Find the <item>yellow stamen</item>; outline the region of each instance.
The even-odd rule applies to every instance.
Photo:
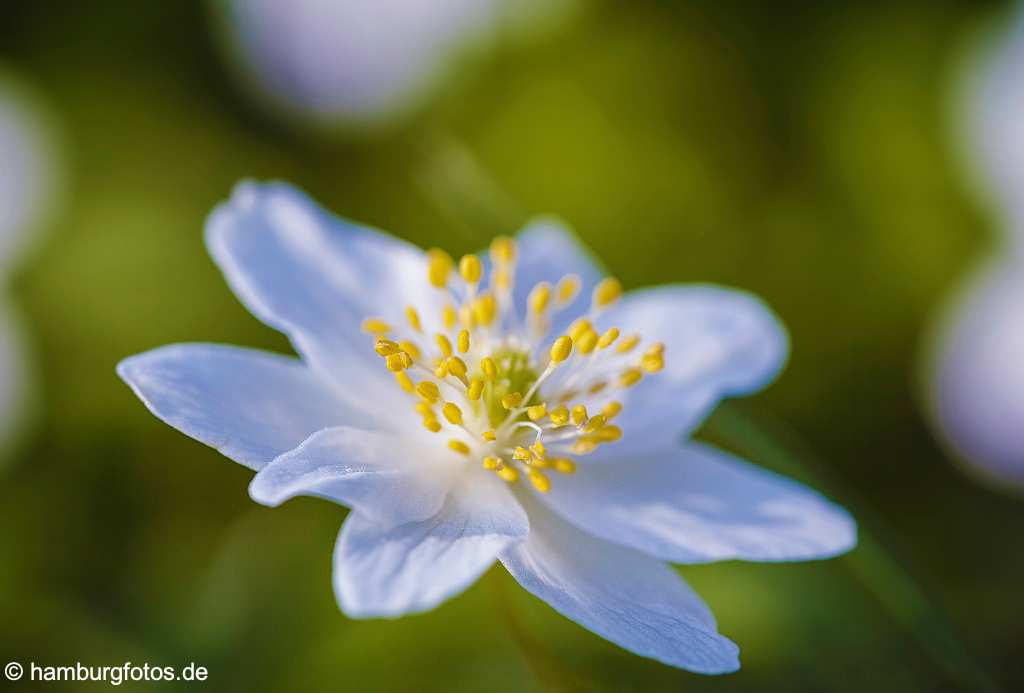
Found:
[[[476,401],[480,399],[484,388],[484,382],[479,379],[472,379],[470,382],[467,392],[467,397],[472,401]]]
[[[546,309],[549,303],[551,294],[551,286],[546,282],[541,282],[533,287],[528,297],[528,305],[530,312],[536,315],[541,315]]]
[[[460,353],[467,353],[470,348],[470,332],[464,329],[459,332],[457,339],[457,348]]]
[[[442,358],[436,361],[434,372],[435,376],[440,379],[444,379],[448,373],[446,360]]]
[[[620,282],[616,278],[608,277],[599,282],[594,290],[592,300],[595,307],[602,308],[607,306],[618,300],[622,294],[622,287]]]
[[[448,372],[464,382],[465,380],[467,372],[467,367],[464,361],[459,356],[452,356],[447,359],[446,364]]]
[[[514,261],[516,254],[516,246],[515,242],[512,238],[505,236],[498,236],[492,240],[490,247],[490,254],[493,261],[497,264],[508,264]]]
[[[454,263],[450,255],[441,249],[433,248],[427,251],[428,275],[428,280],[434,287],[441,288],[445,287]]]
[[[606,425],[594,433],[592,437],[596,442],[605,443],[613,442],[619,440],[622,436],[622,429],[615,425]]]
[[[451,402],[446,402],[442,408],[442,413],[449,422],[454,425],[461,425],[463,422],[462,410],[455,404]]]
[[[431,417],[425,417],[423,420],[423,424],[426,429],[434,433],[440,432],[442,426],[439,421],[435,418]]]
[[[530,451],[525,448],[521,446],[517,446],[514,450],[512,455],[513,459],[521,461],[529,461],[531,457]]]
[[[392,328],[390,324],[378,318],[368,318],[362,322],[361,327],[362,331],[372,334],[384,334],[392,330]]]
[[[492,324],[496,316],[497,310],[497,303],[494,295],[489,292],[484,292],[472,303],[472,314],[474,319],[481,325],[488,326]]]
[[[442,310],[442,321],[446,329],[450,330],[455,326],[457,318],[456,308],[450,304],[446,304]]]
[[[405,312],[407,321],[412,329],[417,332],[421,332],[422,331],[420,318],[418,313],[412,305],[406,307]]]
[[[602,380],[595,383],[589,388],[589,394],[594,395],[598,394],[604,390],[607,386],[607,382]]]
[[[396,372],[403,370],[412,366],[412,359],[409,354],[403,351],[399,351],[386,357],[386,364],[389,370]]]
[[[642,373],[640,369],[636,368],[630,368],[622,372],[619,378],[619,383],[621,387],[631,387],[640,381],[642,377]]]
[[[572,408],[571,415],[573,423],[577,426],[582,426],[588,419],[588,415],[586,407],[582,404],[578,404]]]
[[[577,352],[583,355],[587,355],[594,351],[598,341],[598,336],[596,332],[592,330],[587,330],[581,334],[575,342]]]
[[[423,380],[415,387],[417,394],[418,394],[429,403],[433,403],[439,400],[440,394],[438,386],[434,382]]]
[[[458,312],[459,318],[459,322],[465,329],[471,329],[475,324],[475,318],[473,312],[472,306],[468,304],[465,304],[460,307]]]
[[[605,417],[601,414],[597,414],[589,419],[583,429],[583,433],[591,433],[603,428],[606,422]]]
[[[407,352],[414,361],[419,360],[421,356],[421,352],[418,346],[410,341],[406,340],[399,343],[400,350]]]
[[[436,344],[444,357],[450,357],[453,352],[452,345],[447,336],[439,333],[435,337]]]
[[[550,360],[555,363],[560,363],[564,361],[571,355],[573,347],[573,339],[568,336],[559,336],[554,342],[550,350]]]
[[[575,275],[565,275],[558,283],[556,291],[559,304],[564,305],[574,299],[578,292],[580,287],[580,279]]]
[[[648,354],[643,357],[640,362],[640,367],[645,371],[649,373],[655,373],[661,371],[664,366],[664,362],[663,357],[659,354]]]
[[[491,430],[486,430],[482,435],[482,439],[489,442],[496,440],[496,435],[495,431]]]
[[[530,481],[536,490],[543,493],[546,493],[550,491],[550,481],[547,476],[541,472],[531,468],[528,472],[528,476]]]
[[[527,412],[528,418],[532,421],[538,421],[544,418],[547,413],[546,404],[542,403],[528,407]]]
[[[507,482],[512,483],[516,482],[519,478],[519,474],[517,469],[511,466],[505,466],[495,472],[499,477]]]
[[[575,341],[584,333],[593,329],[590,321],[584,318],[581,318],[574,321],[570,326],[567,332],[568,336]]]
[[[480,367],[485,377],[489,380],[494,380],[499,372],[494,361],[490,357],[481,358]]]
[[[463,455],[467,455],[470,453],[470,449],[468,445],[462,441],[453,439],[448,442],[448,447],[453,451],[459,453]]]
[[[460,261],[459,266],[460,275],[467,284],[476,285],[480,279],[482,271],[482,266],[480,260],[476,255],[469,254],[463,256]]]
[[[570,449],[574,454],[581,455],[588,454],[597,448],[598,444],[597,442],[591,439],[579,439],[574,443]]]
[[[615,349],[616,353],[624,354],[630,351],[639,343],[641,338],[640,335],[635,334],[625,337],[623,340],[619,342]]]
[[[378,338],[374,347],[377,354],[382,357],[386,357],[396,353],[402,349],[399,344],[393,341],[381,338]]]
[[[655,342],[648,347],[645,351],[645,356],[663,355],[665,350],[665,346],[663,342]]]
[[[619,401],[611,401],[603,408],[601,413],[605,416],[606,421],[609,421],[619,414],[622,410],[623,406]]]
[[[576,470],[576,465],[574,461],[566,458],[559,458],[552,461],[552,463],[556,471],[563,474],[574,474]]]
[[[501,405],[507,410],[513,409],[519,406],[522,402],[522,394],[518,392],[513,392],[501,397]]]
[[[414,383],[408,375],[403,371],[394,372],[395,379],[403,390],[409,393],[413,393],[415,389]]]
[[[534,454],[537,459],[544,459],[546,452],[545,447],[541,441],[537,439],[530,447],[531,452]]]
[[[568,423],[570,415],[566,405],[560,405],[549,413],[550,421],[556,426],[562,426]]]
[[[490,456],[483,458],[483,468],[490,471],[494,471],[498,469],[503,465],[502,461],[499,457]]]
[[[597,345],[599,349],[603,349],[607,348],[619,337],[620,333],[619,328],[612,327],[605,332],[598,340]]]
[[[434,417],[435,415],[433,410],[431,406],[428,402],[424,401],[416,402],[415,408],[418,413],[425,417]]]
[[[492,286],[499,291],[505,291],[512,287],[512,274],[506,267],[498,266],[493,271],[491,277]]]

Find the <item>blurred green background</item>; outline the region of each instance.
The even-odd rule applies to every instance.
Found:
[[[510,38],[460,71],[421,109],[385,131],[320,132],[273,116],[248,97],[225,63],[211,10],[199,2],[6,2],[0,29],[0,61],[37,87],[57,117],[67,161],[66,204],[8,290],[26,323],[39,377],[34,414],[0,469],[0,659],[47,664],[198,663],[210,669],[212,689],[234,691],[321,690],[975,690],[987,685],[1023,689],[1024,501],[974,484],[949,461],[923,424],[917,384],[921,340],[935,310],[994,237],[993,220],[968,196],[950,134],[948,101],[952,78],[972,30],[1002,5],[950,0],[926,2],[587,2],[558,29],[528,40]],[[331,550],[345,510],[318,500],[300,498],[272,511],[247,499],[249,472],[155,420],[113,373],[123,356],[175,341],[219,341],[288,351],[286,340],[251,317],[231,294],[201,244],[204,216],[243,177],[287,179],[332,210],[455,253],[470,251],[537,212],[566,218],[628,287],[692,279],[739,286],[764,296],[792,330],[793,357],[781,380],[762,396],[727,406],[703,432],[755,460],[817,484],[859,516],[864,536],[861,548],[838,561],[788,565],[723,564],[680,569],[715,611],[721,630],[741,646],[743,670],[725,678],[703,678],[625,653],[555,614],[496,568],[465,594],[429,614],[395,621],[347,621],[330,592]]]

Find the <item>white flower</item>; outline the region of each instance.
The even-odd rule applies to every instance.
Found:
[[[320,121],[366,123],[396,119],[419,105],[466,54],[486,44],[500,28],[516,22],[551,19],[567,10],[568,0],[220,0],[224,36],[230,45],[231,57],[258,90],[288,111]]]
[[[55,150],[46,115],[31,92],[10,76],[0,73],[0,290],[4,290],[8,274],[18,258],[30,242],[55,204]],[[31,378],[29,362],[15,311],[7,305],[7,299],[0,295],[0,443],[5,443],[23,415]]]
[[[1024,78],[1024,5],[1019,6],[1011,22],[992,35],[972,61],[963,95],[966,114],[965,140],[978,175],[993,194],[1000,223],[994,257],[987,258],[957,292],[949,306],[943,310],[933,339],[929,341],[925,372],[930,415],[939,434],[957,456],[985,479],[1024,486],[1024,366],[1021,356],[1024,351]]]
[[[469,586],[497,560],[529,591],[583,626],[633,652],[693,671],[718,674],[738,668],[737,646],[718,633],[709,609],[666,562],[697,563],[727,559],[782,561],[822,558],[846,551],[855,543],[855,525],[845,511],[797,483],[758,469],[708,445],[683,441],[722,397],[754,392],[776,376],[787,355],[787,338],[771,313],[752,296],[710,285],[666,286],[623,294],[617,281],[605,278],[571,235],[552,220],[532,224],[515,239],[498,238],[485,259],[469,255],[456,264],[442,251],[425,252],[400,240],[331,216],[286,184],[243,184],[207,221],[207,245],[235,292],[256,316],[289,335],[302,360],[231,347],[202,344],[173,345],[128,358],[118,371],[157,417],[256,471],[249,494],[271,507],[297,495],[321,496],[352,508],[335,547],[334,585],[340,608],[351,617],[391,617],[428,610]]]

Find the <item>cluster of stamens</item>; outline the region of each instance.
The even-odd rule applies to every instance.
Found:
[[[448,435],[447,447],[456,457],[473,460],[511,484],[524,476],[542,493],[550,489],[549,469],[564,475],[576,472],[577,458],[622,437],[622,430],[612,422],[623,409],[620,393],[664,366],[664,345],[656,342],[639,352],[640,335],[622,335],[615,326],[598,333],[592,321],[621,297],[621,284],[613,278],[603,279],[594,289],[589,311],[544,351],[552,317],[575,301],[581,282],[575,275],[566,275],[554,286],[542,281],[530,290],[526,317],[517,314],[511,300],[516,268],[516,245],[510,237],[497,237],[490,246],[492,265],[487,288],[480,287],[484,265],[476,255],[462,256],[457,269],[450,255],[436,248],[427,252],[427,279],[445,298],[440,317],[441,332],[427,335],[416,307],[405,307],[405,326],[396,326],[376,317],[365,320],[361,328],[375,337],[374,347],[401,388],[415,398],[415,408],[428,432]]]

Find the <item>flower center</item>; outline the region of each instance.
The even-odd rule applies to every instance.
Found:
[[[415,305],[404,308],[405,325],[393,325],[380,318],[366,318],[361,329],[375,337],[374,347],[401,388],[415,398],[414,408],[427,431],[448,436],[447,447],[455,458],[473,461],[511,484],[524,477],[542,493],[550,489],[549,473],[574,474],[579,457],[621,438],[622,430],[611,421],[623,410],[622,392],[664,366],[664,345],[656,341],[640,352],[640,334],[622,336],[615,326],[598,333],[593,322],[622,295],[620,283],[607,277],[595,286],[588,311],[573,321],[564,334],[550,340],[551,323],[578,298],[580,278],[568,274],[553,286],[541,281],[528,294],[525,315],[519,315],[512,301],[516,269],[516,245],[510,237],[498,237],[490,245],[492,268],[486,289],[481,286],[484,265],[476,255],[462,256],[456,274],[453,259],[441,249],[427,251],[427,277],[443,298],[433,335],[426,328]]]

